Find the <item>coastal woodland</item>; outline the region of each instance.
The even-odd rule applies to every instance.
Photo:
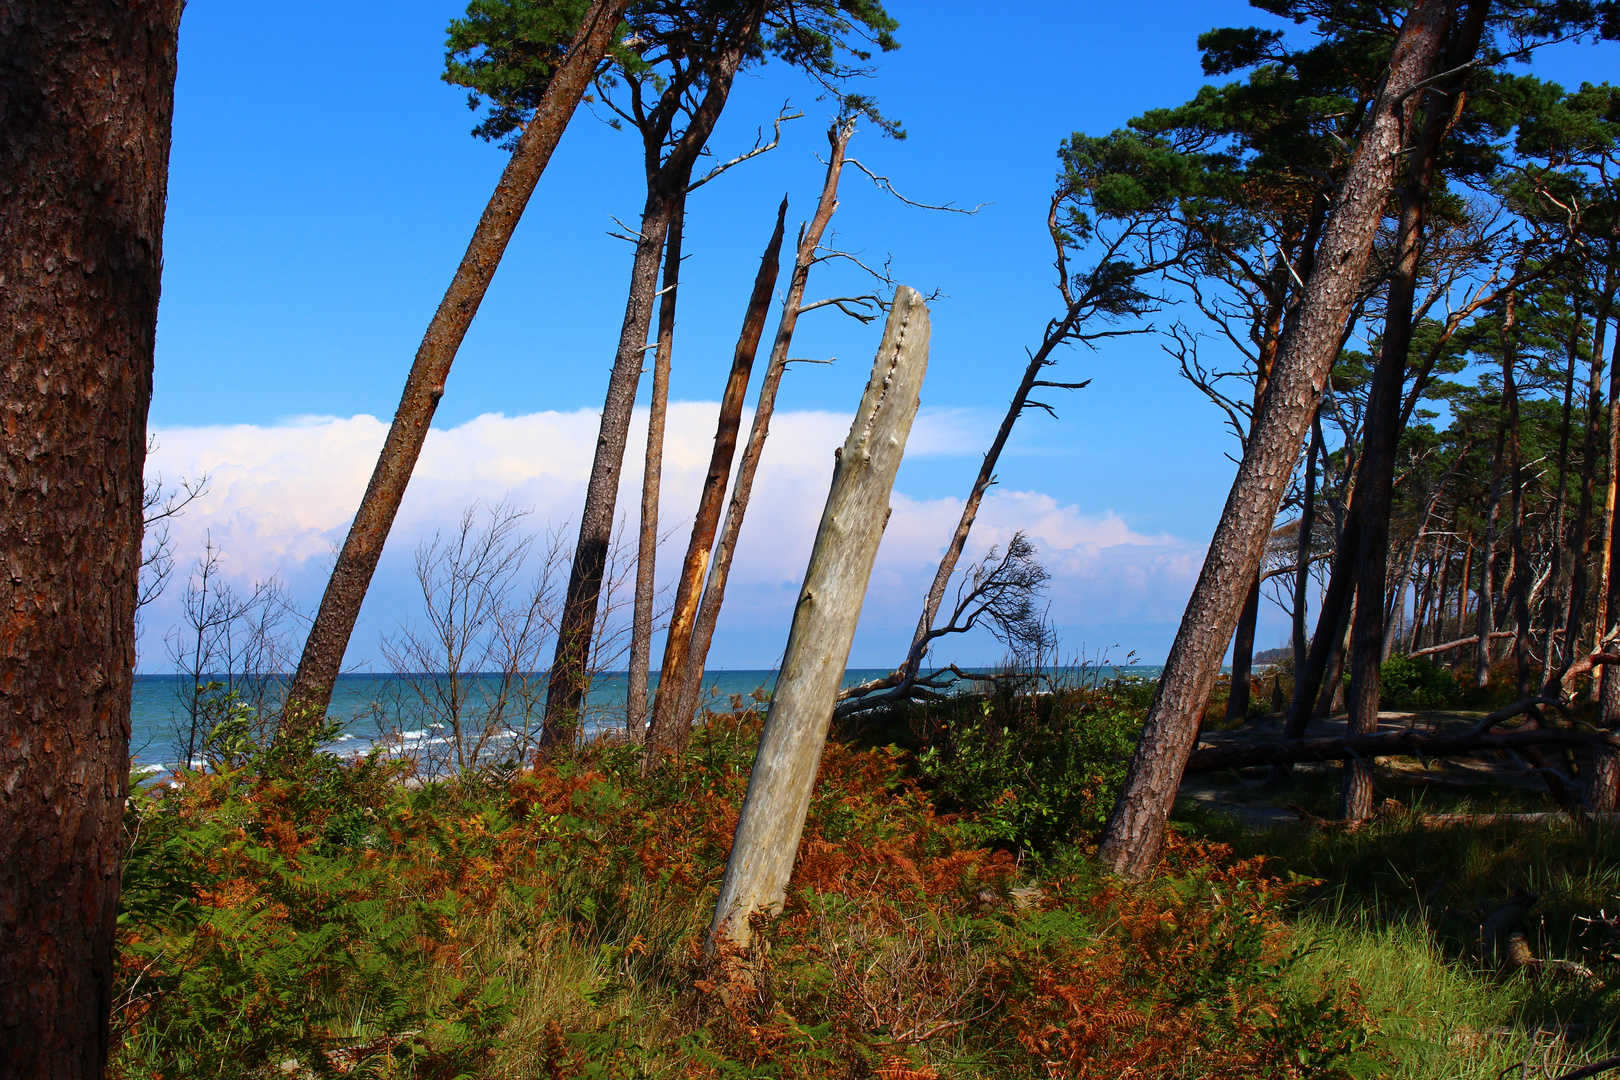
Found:
[[[860,146],[906,134],[884,103],[883,57],[906,33],[881,0],[471,0],[445,29],[443,80],[468,94],[482,138],[510,155],[403,377],[400,404],[316,608],[298,612],[280,583],[226,584],[217,550],[177,552],[166,528],[207,489],[207,476],[169,486],[145,474],[181,2],[12,0],[0,7],[0,311],[3,315],[0,523],[0,1078],[299,1077],[1460,1078],[1620,1076],[1620,855],[1620,94],[1607,80],[1620,6],[1607,0],[1251,0],[1254,25],[1215,27],[1196,39],[1205,85],[1105,131],[1076,131],[1056,146],[1045,228],[1051,271],[1046,321],[1001,331],[1014,379],[982,383],[1001,418],[946,534],[909,643],[885,676],[857,683],[844,672],[926,374],[937,297],[840,245],[834,217],[852,185],[926,216],[975,211],[914,202],[860,161]],[[415,552],[422,619],[383,642],[391,697],[364,717],[334,698],[359,616],[461,346],[522,218],[554,212],[535,192],[568,128],[604,120],[638,148],[640,213],[618,222],[630,266],[584,501],[566,531],[532,534],[525,507],[474,504]],[[974,525],[1018,429],[1074,423],[1114,342],[1150,338],[1229,434],[1234,476],[1168,658],[1153,677],[1110,662],[1068,663],[1049,622],[1042,551],[1024,534],[970,558]],[[851,320],[876,359],[839,456],[774,681],[750,694],[716,695],[705,674],[780,393],[792,394],[800,318]],[[689,519],[659,520],[688,204],[715,197],[761,154],[814,153],[823,179],[751,226],[761,242],[729,362],[705,374],[720,405],[707,473]],[[183,684],[168,768],[131,771],[130,714],[138,610],[167,588],[183,595],[168,654]],[[735,84],[763,65],[790,71],[814,106],[748,118],[753,147],[714,145]],[[998,668],[965,670],[942,659],[968,631],[988,631],[1006,652]],[[1590,58],[1591,78],[1566,86],[1536,74],[1545,49]],[[1267,650],[1256,629],[1268,607],[1287,616],[1288,641]],[[629,454],[636,402],[650,404],[645,455]]]

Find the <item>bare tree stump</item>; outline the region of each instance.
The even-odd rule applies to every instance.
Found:
[[[871,376],[847,440],[839,452],[830,491],[799,597],[778,679],[757,752],[709,936],[711,953],[723,940],[746,949],[751,935],[750,916],[757,912],[776,915],[782,908],[830,721],[877,550],[887,520],[892,487],[916,411],[928,357],[929,315],[918,292],[902,286],[897,289]]]

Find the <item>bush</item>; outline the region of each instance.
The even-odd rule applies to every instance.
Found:
[[[1454,708],[1461,699],[1461,692],[1456,680],[1447,670],[1425,658],[1413,658],[1397,655],[1382,663],[1380,681],[1380,707],[1384,709],[1421,711]]]
[[[865,740],[887,739],[913,752],[917,777],[943,811],[963,815],[975,841],[1039,856],[1103,823],[1123,778],[1140,731],[1143,711],[1133,701],[1151,699],[1151,683],[1130,678],[1094,688],[1061,688],[1050,693],[1024,694],[1004,690],[986,695],[963,695],[933,702],[898,706],[882,718],[868,718]]]

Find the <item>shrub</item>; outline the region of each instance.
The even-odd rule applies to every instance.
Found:
[[[1086,831],[1100,826],[1111,808],[1141,728],[1141,711],[1126,701],[1142,695],[1142,680],[1131,679],[1125,685],[1058,689],[1050,693],[1026,694],[1002,691],[984,695],[964,695],[924,704],[905,705],[870,723],[863,735],[868,742],[886,738],[913,752],[917,776],[943,811],[964,816],[965,826],[977,842],[1040,855]]]
[[[1413,658],[1395,655],[1381,665],[1380,688],[1380,707],[1392,710],[1440,710],[1456,706],[1461,698],[1460,688],[1450,672],[1426,658]]]

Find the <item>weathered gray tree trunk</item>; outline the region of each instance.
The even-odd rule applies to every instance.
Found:
[[[649,134],[647,192],[618,347],[610,377],[570,575],[549,676],[541,743],[548,748],[572,742],[578,733],[590,680],[590,655],[612,535],[620,477],[637,387],[644,360],[660,262],[672,213],[687,190],[695,164],[723,110],[738,69],[756,40],[764,0],[753,0],[746,17],[739,19],[721,54],[714,57],[705,96],[691,114],[677,143],[660,163],[663,131]]]
[[[785,196],[781,203],[772,236],[761,259],[720,406],[713,449],[676,592],[666,640],[652,722],[647,741],[649,763],[661,752],[683,746],[691,718],[678,715],[688,673],[691,640],[702,590],[733,463],[746,393],[778,274],[787,205]]]
[[[1334,204],[1318,258],[1308,281],[1296,324],[1282,345],[1265,400],[1253,423],[1248,445],[1160,681],[1125,782],[1104,832],[1100,856],[1114,871],[1132,877],[1145,877],[1158,862],[1166,823],[1202,713],[1249,584],[1261,560],[1274,517],[1333,362],[1343,328],[1355,304],[1402,141],[1404,100],[1429,74],[1445,40],[1448,6],[1443,0],[1419,0],[1410,8],[1394,48],[1384,85],[1369,115]]]
[[[797,851],[833,709],[889,509],[892,486],[917,409],[928,357],[929,315],[919,293],[902,285],[896,291],[871,375],[850,432],[837,457],[831,488],[795,610],[786,650],[755,759],[709,935],[711,952],[722,939],[744,947],[749,943],[751,914],[780,912]]]
[[[104,1076],[116,977],[115,942],[127,784],[147,418],[151,395],[181,2],[177,0],[9,0],[0,6],[0,423],[0,612],[0,1077],[34,1080],[87,1080]]]
[[[630,652],[627,675],[626,727],[631,739],[641,740],[647,716],[651,641],[653,626],[662,460],[666,426],[669,381],[684,224],[684,193],[674,211],[667,235],[659,313],[640,511],[640,524]]]
[[[287,697],[283,724],[289,734],[303,731],[326,710],[367,589],[425,440],[453,361],[535,187],[628,6],[630,0],[595,0],[527,126],[476,228],[468,248],[418,350],[383,449],[332,572]]]
[[[808,276],[824,233],[837,206],[837,190],[849,140],[854,132],[853,120],[839,120],[828,131],[830,155],[816,211],[799,235],[794,270],[785,296],[772,350],[758,396],[750,434],[738,467],[721,534],[706,581],[689,648],[688,673],[678,711],[671,723],[689,725],[698,707],[705,662],[724,597],[729,572],[774,410],[774,403],[788,360],[788,353],[803,302]]]

